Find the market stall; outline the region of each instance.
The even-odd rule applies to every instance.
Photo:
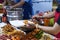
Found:
[[[45,32],[46,32],[37,27],[42,26],[42,27],[45,26],[45,27],[48,27],[49,26],[49,27],[54,25],[54,18],[46,18],[46,17],[45,18],[38,18],[39,16],[44,16],[45,15],[51,14],[54,13],[54,10],[52,11],[52,0],[34,0],[32,1],[32,9],[33,9],[33,12],[32,13],[36,15],[30,16],[31,17],[31,19],[23,20],[23,16],[26,16],[23,14],[23,11],[24,11],[22,8],[13,8],[13,9],[11,9],[12,6],[5,6],[3,7],[3,4],[0,4],[0,40],[53,40],[56,39],[56,37],[50,34]],[[35,18],[33,16],[36,16]],[[26,10],[27,11],[27,10]],[[31,11],[32,11],[32,10]],[[38,16],[38,17],[37,17]],[[52,33],[52,32],[51,33]]]

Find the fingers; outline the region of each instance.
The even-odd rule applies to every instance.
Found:
[[[38,15],[35,15],[32,17],[33,19],[38,17]]]

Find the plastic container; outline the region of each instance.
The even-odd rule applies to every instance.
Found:
[[[23,9],[21,8],[14,8],[16,9],[8,10],[7,12],[7,16],[9,21],[15,20],[19,20],[23,19]]]

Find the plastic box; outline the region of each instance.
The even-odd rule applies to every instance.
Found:
[[[13,10],[8,10],[7,12],[7,16],[9,21],[15,20],[19,20],[23,19],[23,9],[21,8],[16,8]]]

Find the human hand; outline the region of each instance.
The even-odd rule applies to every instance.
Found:
[[[43,27],[38,24],[36,24],[36,28],[40,28]]]
[[[38,24],[40,22],[35,19],[31,19],[29,20],[35,24]]]
[[[42,20],[43,16],[35,15],[31,18],[34,19],[40,19],[41,18]]]
[[[36,15],[32,16],[32,18],[34,18],[38,16],[39,15]]]
[[[32,15],[32,19],[34,19],[38,17],[38,15],[34,15],[33,17]]]

